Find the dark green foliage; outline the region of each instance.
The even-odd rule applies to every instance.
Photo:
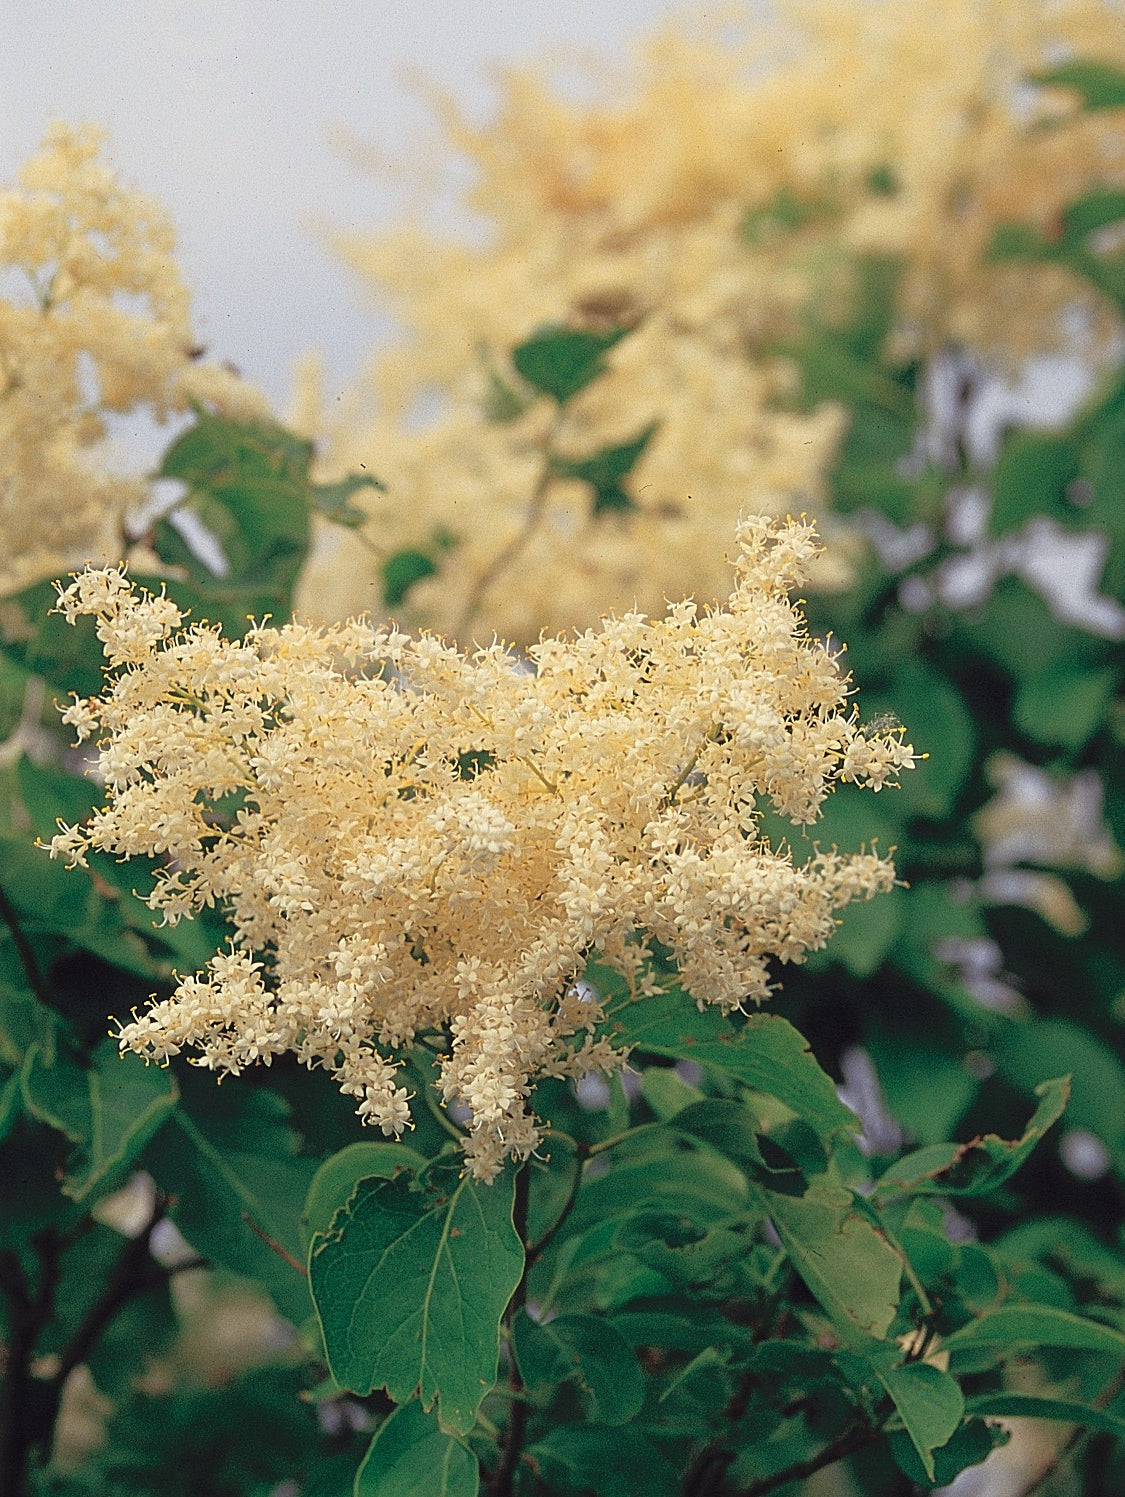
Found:
[[[412,1497],[423,1492],[436,1497],[476,1497],[479,1490],[479,1464],[473,1452],[462,1442],[442,1430],[435,1416],[425,1414],[417,1401],[411,1401],[400,1406],[380,1428],[356,1476],[355,1497]]]
[[[1072,89],[1078,94],[1087,109],[1095,110],[1125,107],[1125,73],[1108,63],[1075,59],[1033,75],[1032,81],[1042,85]]]
[[[161,560],[186,572],[185,601],[194,606],[194,615],[222,622],[227,633],[241,634],[249,617],[259,618],[281,607],[284,614],[310,539],[310,468],[313,447],[279,428],[242,426],[201,412],[195,424],[176,441],[165,456],[158,476],[181,480],[188,492],[172,517],[156,523],[154,543]],[[172,520],[187,514],[217,542],[222,562],[198,554]]]
[[[512,351],[512,364],[523,380],[536,391],[563,405],[589,385],[606,368],[604,356],[630,331],[630,327],[620,327],[602,333],[549,325]]]
[[[594,494],[593,513],[595,517],[607,512],[625,510],[635,507],[634,502],[623,486],[623,481],[631,472],[656,430],[656,422],[644,429],[633,441],[617,446],[609,447],[590,457],[578,460],[554,458],[551,465],[552,472],[556,477],[576,479],[589,484]]]
[[[416,550],[404,550],[395,553],[386,559],[381,568],[383,591],[383,600],[387,607],[393,608],[401,604],[412,587],[418,582],[437,572],[437,565],[433,558],[424,552]]]
[[[363,474],[354,474],[334,484],[313,484],[310,490],[312,501],[316,509],[327,518],[348,528],[359,528],[367,522],[368,517],[365,510],[352,502],[353,497],[369,487],[383,492],[385,486],[378,480]]]

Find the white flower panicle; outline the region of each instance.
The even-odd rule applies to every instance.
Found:
[[[174,258],[174,232],[169,217],[155,202],[123,186],[101,157],[101,131],[56,123],[49,128],[41,148],[21,169],[18,184],[0,189],[0,587],[14,586],[40,571],[93,555],[119,556],[121,516],[145,499],[143,480],[111,472],[96,459],[111,415],[146,409],[157,421],[198,404],[251,420],[269,414],[265,398],[224,367],[201,362],[190,319],[188,295]]]
[[[1027,81],[1065,56],[1121,67],[1125,56],[1125,11],[1111,0],[776,0],[771,6],[701,7],[655,32],[625,69],[600,69],[581,90],[560,86],[544,64],[503,74],[495,114],[481,126],[446,104],[447,145],[429,144],[425,176],[462,199],[485,233],[449,237],[448,214],[379,232],[339,234],[338,249],[401,324],[402,338],[377,352],[352,392],[326,401],[306,378],[298,418],[319,443],[326,482],[368,464],[387,486],[359,497],[373,519],[365,537],[327,525],[303,583],[303,606],[327,619],[380,603],[380,575],[370,550],[422,549],[440,564],[405,599],[411,622],[464,635],[471,628],[524,642],[635,605],[656,613],[666,597],[724,598],[731,583],[721,555],[740,509],[828,508],[826,477],[847,426],[847,410],[833,399],[802,409],[798,366],[782,350],[800,345],[808,320],[847,323],[865,304],[860,259],[897,260],[902,274],[879,295],[891,317],[885,352],[904,363],[950,346],[1011,364],[1067,344],[1067,328],[1089,325],[1102,358],[1121,334],[1117,309],[1056,264],[1001,260],[990,252],[997,230],[1012,223],[1054,239],[1075,199],[1125,188],[1125,114],[1119,109],[1080,110],[1076,90],[1032,88]],[[606,371],[558,412],[543,399],[505,421],[484,420],[511,349],[550,322],[585,329],[634,328],[607,356]],[[556,475],[533,507],[547,440],[566,459],[628,442],[652,432],[627,481],[634,508],[592,516],[588,484]],[[837,540],[812,585],[840,587],[854,577],[855,535],[848,550]],[[432,538],[443,531],[456,545],[443,553]]]
[[[580,981],[591,955],[622,972],[640,995],[655,990],[645,941],[662,942],[691,998],[729,1010],[768,996],[770,958],[795,963],[829,939],[838,907],[892,886],[892,864],[873,853],[850,857],[816,851],[801,865],[760,835],[761,805],[808,826],[835,783],[848,778],[879,788],[915,758],[899,732],[867,736],[846,704],[848,684],[831,649],[809,636],[790,593],[818,549],[809,524],[750,517],[739,526],[734,591],[726,606],[704,610],[682,601],[657,620],[633,613],[571,638],[545,638],[529,651],[531,671],[498,643],[466,654],[439,639],[355,620],[330,627],[254,627],[238,642],[207,626],[186,626],[170,600],[135,590],[119,571],[84,571],[60,595],[65,617],[95,616],[112,673],[102,697],[76,702],[64,713],[82,737],[96,737],[108,805],[53,839],[51,854],[81,864],[89,850],[167,858],[148,901],[169,922],[216,903],[230,915],[233,947],[120,1030],[120,1045],[161,1061],[193,1046],[210,1069],[234,1072],[287,1051],[334,1074],[364,1119],[397,1136],[410,1121],[396,1053],[423,1033],[447,1036],[439,1080],[444,1099],[466,1105],[468,1167],[482,1180],[534,1149],[539,1131],[529,1101],[535,1077],[617,1067],[624,1057],[596,1033],[604,1011]]]

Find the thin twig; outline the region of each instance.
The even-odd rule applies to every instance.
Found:
[[[69,1342],[60,1354],[59,1364],[50,1381],[61,1397],[62,1386],[73,1369],[83,1362],[119,1311],[133,1299],[159,1286],[175,1275],[189,1269],[207,1266],[205,1258],[197,1257],[169,1266],[161,1265],[152,1257],[151,1242],[153,1233],[167,1213],[168,1199],[158,1194],[148,1224],[138,1236],[127,1241],[115,1263],[104,1291],[89,1309]]]
[[[1040,1492],[1066,1459],[1090,1432],[1081,1425],[1076,1425],[1071,1433],[1029,1485],[1023,1489],[1021,1497],[1033,1497]],[[1125,1366],[1091,1403],[1094,1409],[1103,1410],[1109,1405],[1125,1385]]]
[[[594,1157],[632,1138],[642,1134],[655,1131],[664,1126],[659,1123],[644,1123],[633,1126],[607,1138],[588,1145],[580,1145],[580,1152],[587,1158]]]
[[[793,1482],[805,1479],[834,1464],[872,1443],[878,1438],[880,1431],[864,1420],[850,1427],[817,1454],[803,1461],[794,1463],[780,1472],[756,1480],[739,1490],[733,1497],[761,1497]]]
[[[36,1396],[39,1390],[30,1370],[39,1336],[51,1318],[60,1275],[59,1260],[63,1245],[57,1233],[47,1228],[30,1240],[39,1262],[38,1283],[32,1291],[16,1252],[0,1254],[0,1288],[8,1302],[9,1318],[6,1373],[0,1405],[0,1491],[7,1497],[21,1497],[27,1488],[27,1467],[34,1451],[48,1444],[53,1425],[53,1415]]]
[[[576,1156],[574,1174],[567,1197],[557,1217],[534,1245],[529,1245],[527,1251],[527,1262],[529,1268],[537,1262],[567,1219],[575,1204],[582,1181],[583,1165],[581,1158]]]
[[[459,621],[457,632],[461,637],[470,626],[487,592],[522,552],[542,520],[554,474],[551,457],[552,443],[560,421],[557,415],[541,442],[543,465],[535,485],[523,524],[507,544],[496,555],[476,580],[471,588]]]
[[[295,1270],[304,1277],[308,1278],[308,1268],[291,1254],[285,1247],[267,1233],[256,1221],[250,1213],[244,1211],[241,1215],[242,1219],[268,1248]]]
[[[49,1007],[59,1007],[43,974],[33,950],[20,923],[19,917],[4,888],[0,884],[0,918],[7,927],[29,986],[38,1000]]]

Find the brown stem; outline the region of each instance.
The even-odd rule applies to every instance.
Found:
[[[512,1497],[514,1476],[522,1454],[528,1414],[524,1387],[512,1345],[511,1334],[516,1316],[525,1304],[527,1279],[530,1265],[530,1257],[525,1257],[524,1271],[506,1311],[506,1320],[509,1331],[508,1355],[509,1361],[508,1392],[510,1396],[509,1414],[501,1450],[500,1461],[489,1482],[489,1489],[494,1497]],[[530,1168],[525,1163],[516,1175],[513,1223],[526,1252],[528,1248],[528,1216],[530,1192]]]
[[[471,624],[487,592],[522,552],[542,520],[554,474],[551,461],[551,448],[558,422],[557,416],[542,441],[543,465],[533,490],[527,514],[521,527],[506,545],[496,555],[472,585],[458,625],[458,637],[463,636]]]
[[[583,1160],[579,1155],[575,1161],[575,1171],[567,1197],[559,1214],[551,1225],[534,1245],[529,1245],[527,1251],[527,1266],[524,1274],[538,1261],[567,1219],[576,1202],[583,1175]]]
[[[114,1318],[129,1301],[158,1286],[175,1274],[187,1269],[205,1266],[205,1259],[196,1257],[168,1268],[158,1263],[151,1256],[151,1239],[156,1227],[166,1215],[168,1204],[166,1197],[158,1195],[149,1221],[138,1236],[127,1241],[115,1263],[104,1291],[89,1309],[70,1341],[62,1351],[58,1368],[50,1380],[61,1396],[62,1386],[73,1369],[84,1361]]]
[[[30,1240],[39,1263],[38,1283],[33,1291],[15,1251],[7,1251],[0,1255],[0,1288],[9,1304],[9,1326],[6,1374],[0,1402],[0,1491],[7,1497],[22,1497],[27,1490],[27,1468],[34,1451],[48,1442],[55,1418],[40,1382],[32,1376],[31,1366],[39,1336],[51,1318],[60,1275],[59,1260],[64,1244],[59,1235],[48,1228]]]
[[[0,1288],[9,1303],[10,1334],[7,1355],[7,1372],[0,1409],[0,1492],[6,1497],[22,1497],[27,1490],[28,1465],[36,1450],[49,1450],[65,1383],[72,1371],[84,1362],[112,1321],[128,1302],[186,1268],[204,1265],[200,1258],[167,1269],[153,1261],[150,1250],[152,1233],[167,1211],[167,1201],[158,1195],[149,1223],[139,1236],[126,1242],[114,1265],[105,1288],[88,1310],[59,1356],[58,1365],[50,1378],[33,1377],[31,1369],[39,1337],[51,1319],[61,1275],[60,1258],[92,1221],[87,1216],[66,1236],[47,1228],[30,1241],[39,1261],[38,1281],[33,1293],[15,1252],[0,1254]]]
[[[761,1497],[793,1482],[805,1479],[830,1466],[874,1442],[880,1434],[878,1429],[864,1421],[851,1426],[816,1455],[804,1461],[794,1463],[782,1471],[756,1480],[739,1490],[733,1497]]]
[[[242,1212],[242,1219],[268,1248],[304,1277],[308,1277],[308,1268],[292,1255],[283,1245],[266,1233],[263,1229],[248,1212]]]

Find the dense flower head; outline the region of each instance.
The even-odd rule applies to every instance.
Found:
[[[106,435],[106,415],[146,409],[158,420],[197,403],[220,408],[232,415],[264,415],[265,400],[228,370],[200,361],[191,328],[187,293],[173,257],[174,233],[168,216],[151,200],[122,186],[100,155],[102,140],[98,130],[56,123],[48,131],[41,149],[23,165],[17,185],[0,191],[0,583],[15,584],[36,570],[108,549],[120,556],[121,541],[110,541],[125,512],[145,497],[141,481],[110,472],[94,454]]]
[[[616,1066],[623,1059],[597,1031],[603,1009],[581,980],[591,956],[624,973],[638,994],[654,990],[646,942],[662,943],[690,997],[729,1010],[768,996],[770,959],[797,963],[831,936],[837,908],[891,886],[894,872],[884,856],[811,850],[804,863],[760,835],[762,806],[808,827],[835,783],[850,778],[879,790],[915,757],[899,732],[866,734],[847,705],[848,685],[833,648],[809,636],[790,593],[818,549],[807,523],[747,518],[739,526],[734,591],[723,608],[677,602],[659,619],[633,612],[573,637],[544,638],[520,659],[498,643],[466,653],[439,638],[357,620],[319,629],[296,623],[254,627],[238,642],[205,625],[186,626],[170,600],[135,589],[119,571],[84,571],[60,595],[66,617],[94,615],[112,673],[102,697],[75,701],[64,714],[82,739],[95,738],[108,806],[54,838],[51,853],[81,864],[90,850],[167,857],[148,902],[170,922],[216,903],[230,914],[233,946],[120,1031],[121,1046],[161,1060],[193,1045],[211,1069],[234,1072],[285,1051],[333,1072],[364,1118],[397,1136],[410,1119],[395,1053],[432,1030],[447,1038],[440,1083],[445,1100],[468,1107],[466,1151],[473,1173],[489,1179],[506,1156],[527,1157],[539,1135],[529,1101],[534,1078]]]
[[[900,264],[889,349],[904,359],[923,358],[949,344],[1012,360],[1059,345],[1068,313],[1082,306],[1104,333],[1117,325],[1109,308],[1056,266],[995,263],[988,253],[997,228],[1015,222],[1056,234],[1063,208],[1090,189],[1125,185],[1125,128],[1121,110],[1078,111],[1073,93],[1030,86],[1028,77],[1066,56],[1125,62],[1125,21],[1101,0],[795,0],[775,6],[775,22],[677,24],[652,38],[629,71],[582,95],[556,89],[545,66],[503,75],[497,116],[477,127],[446,106],[447,146],[473,168],[467,204],[486,231],[460,241],[423,225],[338,237],[340,252],[397,315],[404,334],[343,401],[304,399],[303,420],[325,442],[327,478],[365,463],[388,487],[371,501],[370,541],[389,554],[404,545],[426,550],[439,530],[452,531],[457,551],[409,593],[412,622],[460,633],[467,624],[525,642],[545,628],[585,627],[609,610],[658,610],[667,596],[724,597],[730,584],[721,551],[739,510],[824,509],[823,478],[847,419],[835,402],[795,409],[796,370],[785,354],[809,317],[844,320],[859,294],[857,263],[871,254]],[[608,358],[608,372],[571,401],[559,423],[543,400],[506,424],[484,419],[495,373],[507,375],[507,353],[545,323],[592,329],[636,324]],[[626,442],[659,423],[629,479],[634,510],[594,517],[583,483],[557,479],[517,562],[475,599],[476,582],[524,527],[546,434],[567,457]],[[325,617],[379,604],[377,572],[355,538],[332,533],[306,579],[305,604]],[[836,565],[816,585],[839,585],[847,566]]]

